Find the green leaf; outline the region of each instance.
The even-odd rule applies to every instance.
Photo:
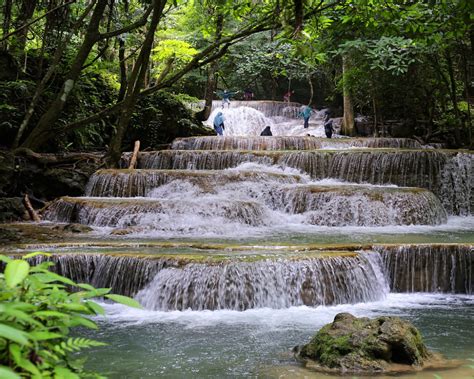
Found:
[[[37,341],[49,340],[50,339],[62,338],[63,336],[62,334],[49,332],[43,331],[31,331],[30,334],[31,338]]]
[[[44,252],[41,252],[37,251],[39,252],[34,252],[27,254],[24,257],[23,255],[23,259],[27,259],[32,258],[36,256],[43,255],[47,257],[53,256],[52,255],[52,254]]]
[[[4,255],[0,255],[0,261],[7,263],[8,263],[12,261],[12,259]]]
[[[91,291],[96,289],[93,286],[86,283],[76,283],[75,285],[80,288]]]
[[[24,345],[28,344],[28,334],[24,332],[21,330],[8,326],[9,325],[0,324],[0,337],[3,338],[16,342],[20,344]]]
[[[105,311],[103,307],[96,303],[92,301],[86,301],[85,304],[97,315],[105,315]]]
[[[7,264],[4,274],[6,283],[8,287],[12,288],[20,283],[27,277],[29,270],[30,266],[28,262],[21,260],[13,260]]]
[[[143,309],[143,308],[140,303],[133,299],[129,297],[120,295],[112,294],[110,294],[105,296],[105,297],[114,301],[121,304],[126,305],[130,307],[141,309]]]
[[[55,273],[51,272],[47,271],[49,272],[35,274],[35,277],[42,281],[43,283],[60,282],[61,282],[68,285],[74,286],[75,284],[76,283],[69,279]]]
[[[70,316],[68,314],[56,311],[39,311],[35,313],[35,316],[42,318],[54,317],[59,318],[66,318]]]
[[[7,379],[21,379],[21,377],[10,369],[10,368],[4,366],[0,366],[0,378]]]
[[[20,365],[22,360],[23,360],[22,353],[20,345],[12,343],[11,343],[9,347],[9,351],[11,356],[16,364],[19,365]]]
[[[65,367],[55,367],[54,370],[54,379],[80,379],[80,377],[76,374],[67,368]]]
[[[82,326],[86,327],[90,329],[98,329],[97,325],[92,321],[86,318],[82,317],[73,317],[71,320],[71,327],[78,326]]]

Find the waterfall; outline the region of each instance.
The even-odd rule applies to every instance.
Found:
[[[472,213],[471,203],[474,196],[474,188],[471,175],[473,154],[431,150],[374,150],[330,151],[262,151],[245,152],[237,151],[209,151],[171,150],[146,153],[141,154],[139,164],[141,168],[174,169],[219,170],[231,167],[235,167],[245,162],[251,162],[270,165],[274,164],[298,169],[316,179],[335,178],[354,183],[395,184],[399,186],[420,187],[432,190],[440,199],[444,207],[450,214],[467,215]]]
[[[49,261],[54,262],[53,271],[59,274],[69,278],[78,283],[87,283],[92,285],[97,288],[111,288],[111,293],[133,296],[151,280],[157,272],[167,267],[179,265],[179,260],[164,258],[155,258],[151,256],[139,256],[96,254],[75,254],[71,253],[61,255],[55,254],[49,257],[43,256],[37,256],[30,259],[30,262],[35,265],[45,261]]]
[[[246,101],[232,100],[230,104],[230,109],[241,108],[251,108],[262,113],[266,117],[277,117],[294,118],[298,117],[301,108],[301,104],[292,102],[293,103],[270,101]],[[212,106],[212,111],[222,110],[222,101],[213,101]],[[227,105],[226,105],[225,109],[229,109]]]
[[[400,188],[349,186],[332,187],[328,186],[292,186],[274,195],[281,206],[289,213],[306,213],[306,222],[315,225],[340,226],[373,226],[396,225],[438,225],[447,222],[447,214],[438,198],[429,191],[416,188]]]
[[[63,197],[52,202],[44,211],[44,215],[48,220],[62,222],[72,222],[96,226],[125,228],[138,226],[151,228],[156,230],[171,231],[184,228],[185,219],[192,219],[194,215],[198,215],[200,224],[192,221],[188,228],[195,228],[202,227],[208,224],[213,227],[220,222],[226,221],[244,225],[258,226],[266,223],[265,211],[261,205],[255,202],[230,199],[186,199],[178,201],[163,199],[158,200],[150,198],[132,198],[128,199],[114,198],[75,198]]]
[[[231,258],[210,259],[206,262],[194,261],[190,258],[165,256],[114,254],[55,254],[50,257],[38,256],[29,260],[34,264],[47,260],[55,263],[53,270],[77,282],[88,283],[96,287],[112,288],[113,293],[134,296],[148,309],[155,310],[208,310],[225,309],[242,310],[261,307],[280,308],[303,305],[311,306],[332,305],[382,300],[390,290],[396,292],[443,292],[472,294],[474,287],[474,245],[441,244],[393,246],[375,245],[372,249],[351,254],[325,255],[308,257],[293,256],[288,258],[250,255]]]
[[[380,275],[381,260],[379,254],[369,253],[362,253],[352,257],[331,257],[296,260],[266,260],[254,262],[224,262],[214,265],[192,263],[180,268],[169,268],[159,271],[154,279],[135,296],[147,309],[162,310],[182,310],[225,309],[242,310],[261,307],[280,308],[302,305],[314,306],[318,305],[341,304],[371,301],[382,299],[388,292],[388,286],[384,277]]]
[[[86,189],[86,196],[111,197],[129,197],[146,196],[155,188],[177,180],[181,180],[186,181],[204,190],[213,187],[233,182],[245,181],[248,182],[274,182],[290,184],[291,183],[298,183],[301,179],[299,175],[284,174],[279,172],[253,171],[244,169],[242,170],[212,171],[172,170],[99,170],[91,176]]]
[[[452,214],[467,216],[474,213],[474,172],[473,155],[469,153],[459,153],[447,161],[442,170],[440,176],[440,187],[438,194],[448,212]]]
[[[472,294],[474,287],[474,246],[470,245],[404,245],[389,247],[378,247],[374,249],[381,253],[383,259],[391,289],[396,292],[443,292]]]
[[[403,148],[418,149],[422,147],[416,140],[404,138],[336,138],[332,139],[303,136],[284,136],[263,137],[259,136],[245,137],[234,137],[230,136],[216,137],[198,137],[178,138],[173,141],[171,148],[174,150],[303,150],[326,149],[341,149],[354,147],[365,148]]]

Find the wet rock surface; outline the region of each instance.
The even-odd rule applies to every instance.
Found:
[[[409,322],[396,317],[384,316],[373,319],[365,318],[358,318],[348,313],[341,313],[336,315],[333,323],[325,325],[311,340],[308,344],[295,348],[296,357],[306,362],[306,366],[319,371],[343,374],[357,373],[366,374],[395,372],[421,369],[434,356],[427,349],[423,342],[420,332]]]

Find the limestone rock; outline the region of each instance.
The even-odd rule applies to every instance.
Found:
[[[309,366],[321,371],[340,373],[370,373],[391,372],[400,370],[400,366],[414,367],[414,369],[422,367],[426,359],[430,358],[432,354],[427,349],[418,330],[409,322],[396,317],[383,316],[374,319],[364,318],[357,318],[348,313],[341,313],[335,316],[333,323],[325,325],[307,344],[297,348],[297,358],[310,362]]]

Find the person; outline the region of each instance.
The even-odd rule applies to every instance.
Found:
[[[334,131],[332,119],[329,119],[329,115],[326,115],[324,126],[325,133],[327,138],[331,138]]]
[[[217,135],[223,135],[223,131],[225,130],[224,125],[224,118],[222,112],[218,112],[214,119],[213,124],[215,132],[216,130]]]
[[[247,88],[246,90],[245,88],[244,95],[244,99],[245,101],[249,101],[253,99],[254,95],[252,91],[251,90]]]
[[[216,92],[217,95],[221,97],[222,97],[222,108],[224,108],[225,104],[228,104],[228,107],[230,107],[230,98],[240,92],[241,91],[235,91],[233,92],[226,89],[222,92]]]
[[[291,100],[291,95],[294,94],[294,91],[290,91],[289,89],[289,91],[285,93],[283,97],[283,101],[289,103]]]
[[[271,127],[270,126],[266,126],[264,130],[261,132],[260,136],[271,136],[273,135],[271,131]]]
[[[312,113],[312,110],[310,106],[308,105],[303,108],[303,109],[299,114],[299,116],[302,116],[304,120],[304,128],[308,128],[309,126],[309,119]]]

